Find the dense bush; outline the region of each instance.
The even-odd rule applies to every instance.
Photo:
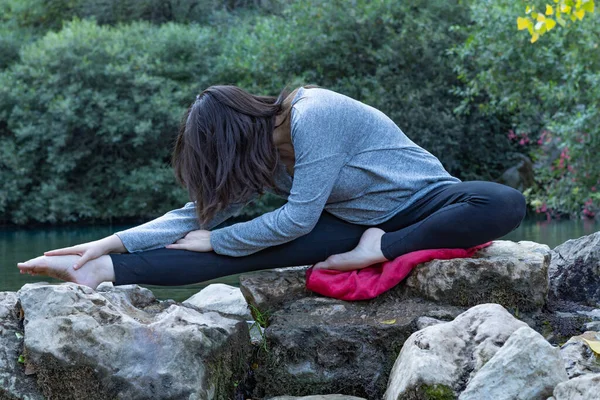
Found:
[[[600,149],[600,115],[597,104],[600,94],[600,59],[598,55],[598,38],[600,34],[600,23],[598,14],[592,14],[567,29],[557,29],[545,35],[532,45],[528,33],[515,31],[514,16],[520,12],[521,4],[508,0],[473,1],[470,14],[473,23],[460,28],[469,37],[452,52],[460,57],[456,70],[465,84],[454,89],[463,99],[459,112],[477,109],[485,116],[510,115],[510,128],[505,133],[513,142],[516,150],[529,153],[535,162],[536,186],[525,192],[530,203],[538,212],[547,213],[549,217],[565,214],[575,217],[584,216],[593,217],[600,204],[600,166],[595,162]]]
[[[286,85],[317,84],[358,99],[387,112],[410,138],[437,156],[452,174],[464,180],[495,180],[515,160],[514,154],[531,150],[508,137],[509,130],[533,132],[548,127],[539,116],[538,96],[550,96],[557,80],[536,80],[535,74],[551,66],[560,54],[548,56],[547,60],[529,61],[535,51],[521,43],[509,18],[514,18],[505,2],[480,6],[461,1],[430,1],[398,2],[394,0],[224,1],[195,2],[191,0],[157,2],[153,0],[93,3],[87,0],[56,2],[45,0],[0,0],[12,17],[2,19],[4,25],[27,30],[35,42],[0,41],[0,50],[9,55],[0,72],[0,178],[4,183],[0,193],[0,219],[12,223],[77,221],[87,219],[107,220],[134,217],[146,219],[182,205],[187,199],[183,190],[177,187],[169,165],[169,153],[181,114],[197,92],[212,84],[235,84],[257,94],[276,94]],[[281,200],[267,195],[243,212],[248,218],[283,204]],[[169,14],[151,13],[159,5],[181,10],[200,2],[208,11],[197,14],[190,11]],[[518,66],[504,62],[524,61],[527,76],[537,93],[526,93]],[[577,72],[576,85],[583,85],[584,71]],[[498,12],[482,18],[488,5]],[[560,76],[566,69],[547,72],[548,76]],[[96,22],[77,19],[67,22],[73,17],[93,17]],[[151,22],[130,22],[141,18]],[[187,24],[161,22],[176,20]]]
[[[74,21],[57,33],[49,33],[37,42],[22,49],[21,61],[0,75],[0,141],[3,190],[0,196],[0,209],[10,221],[21,224],[30,221],[52,222],[85,219],[156,215],[169,206],[180,205],[183,192],[176,190],[173,175],[168,165],[173,138],[183,108],[190,103],[198,89],[209,84],[206,80],[213,40],[204,28],[167,24],[157,27],[142,23],[115,28],[99,27],[94,22]]]
[[[105,0],[101,1],[91,0],[0,0],[0,8],[3,12],[3,19],[12,20],[17,26],[32,28],[42,31],[61,29],[63,22],[74,18],[87,19],[94,19],[99,25],[139,21],[146,21],[156,24],[160,24],[168,22],[191,23],[206,23],[221,12],[259,10],[264,13],[275,12],[281,9],[281,1],[255,0]]]

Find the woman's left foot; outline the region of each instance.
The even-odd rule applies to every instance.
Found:
[[[364,268],[380,262],[389,261],[383,254],[381,250],[381,238],[385,232],[381,229],[377,228],[368,228],[363,234],[356,248],[349,252],[333,255],[329,257],[324,261],[314,264],[312,269],[330,269],[344,271],[350,271]]]
[[[41,256],[22,263],[18,263],[17,266],[22,274],[27,273],[34,276],[43,275],[69,282],[85,285],[95,290],[99,284],[105,281],[114,281],[114,274],[110,257],[105,256],[87,261],[81,268],[74,270],[72,266],[75,262],[81,258],[79,255],[65,255],[63,256]]]

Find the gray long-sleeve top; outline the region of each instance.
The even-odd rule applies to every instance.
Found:
[[[290,177],[283,163],[278,163],[275,179],[277,187],[288,201],[283,206],[251,220],[212,230],[216,226],[237,213],[250,202],[231,204],[203,227],[197,221],[193,202],[142,225],[115,233],[130,253],[160,248],[176,241],[191,231],[201,229],[211,230],[211,245],[216,253],[231,256],[245,256],[269,247],[285,243],[307,234],[314,228],[323,210],[349,222],[367,225],[378,225],[414,203],[437,187],[461,182],[458,178],[451,176],[436,157],[410,140],[391,119],[379,110],[344,95],[323,88],[300,88],[292,102],[291,119],[291,135],[295,156],[294,175]]]

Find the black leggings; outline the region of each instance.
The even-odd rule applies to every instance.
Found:
[[[387,259],[391,260],[403,254],[423,249],[446,248],[469,248],[504,236],[519,226],[526,213],[526,201],[521,192],[505,185],[484,181],[467,181],[447,185],[437,188],[410,207],[400,212],[387,221],[375,226],[387,232],[382,236],[382,252]],[[371,226],[349,223],[324,211],[313,230],[308,234],[283,244],[267,248],[243,257],[235,257],[209,252],[197,252],[164,248],[140,252],[120,254],[109,254],[114,266],[115,286],[134,283],[170,286],[198,283],[229,275],[258,270],[290,266],[311,265],[324,260],[331,255],[349,251],[356,247],[363,232]]]

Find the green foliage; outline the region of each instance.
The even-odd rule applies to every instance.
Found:
[[[565,214],[575,217],[584,216],[593,217],[600,202],[596,192],[600,179],[600,166],[594,161],[600,149],[598,100],[600,96],[600,60],[597,56],[600,27],[596,13],[567,29],[557,30],[543,46],[531,46],[526,37],[514,35],[513,16],[519,12],[520,5],[509,0],[472,2],[471,13],[472,25],[460,29],[468,34],[468,39],[452,51],[461,59],[455,69],[463,84],[455,87],[454,92],[464,98],[457,112],[465,114],[474,109],[491,117],[503,114],[510,115],[511,129],[504,133],[514,139],[515,150],[529,153],[535,162],[536,186],[526,192],[529,202],[540,212],[546,212],[549,217]]]
[[[135,21],[146,21],[156,24],[160,24],[168,22],[191,23],[206,23],[211,21],[219,11],[242,11],[255,8],[266,11],[279,9],[279,3],[266,1],[262,7],[251,0],[105,0],[101,1],[89,0],[0,0],[0,7],[3,11],[4,18],[12,20],[20,27],[28,27],[42,31],[53,30],[60,30],[64,22],[68,22],[75,18],[96,20],[99,25],[114,25],[120,23]]]
[[[554,0],[553,3],[543,3],[540,7],[536,7],[535,1],[529,1],[525,9],[526,17],[517,17],[517,29],[522,30],[527,29],[531,37],[531,43],[536,42],[540,37],[554,28],[557,24],[563,27],[567,26],[569,19],[573,22],[583,19],[586,13],[594,13],[595,4],[594,0]]]
[[[453,400],[457,398],[453,390],[448,386],[440,384],[434,384],[432,385],[424,385],[420,388],[424,391],[424,398],[428,400]]]
[[[267,327],[269,322],[270,312],[269,310],[262,312],[253,304],[249,304],[254,321],[252,325],[248,328],[251,330],[257,325],[259,326],[255,329],[258,329],[261,335],[261,340],[260,349],[264,350],[267,354],[269,352],[267,340],[264,331]]]
[[[156,215],[167,207],[178,208],[185,197],[181,189],[176,188],[173,175],[168,165],[172,142],[183,107],[189,104],[195,92],[207,84],[205,75],[210,68],[206,54],[211,51],[213,41],[204,28],[168,24],[158,27],[142,23],[114,28],[100,27],[93,22],[75,20],[58,33],[49,33],[37,42],[22,49],[21,61],[0,75],[0,160],[0,179],[8,185],[0,194],[0,210],[14,223],[71,221],[89,219]]]
[[[182,113],[200,90],[212,84],[235,84],[257,94],[277,94],[285,85],[318,84],[365,102],[387,113],[412,140],[437,156],[449,172],[462,179],[495,180],[514,160],[514,153],[527,150],[514,146],[505,134],[514,124],[515,108],[498,106],[504,95],[491,95],[501,89],[507,74],[517,81],[519,68],[500,72],[495,52],[479,47],[495,34],[470,23],[485,13],[461,1],[418,1],[412,2],[352,0],[265,1],[125,1],[91,2],[87,0],[0,0],[6,12],[2,27],[28,30],[34,42],[0,41],[0,50],[8,54],[0,80],[0,178],[5,183],[0,191],[0,213],[5,222],[27,223],[155,217],[188,201],[183,189],[177,187],[169,165],[170,148]],[[252,217],[281,206],[285,201],[268,194],[243,211],[242,216]],[[536,102],[519,102],[518,115],[538,115]],[[507,23],[501,33],[510,43],[515,38]],[[515,12],[492,15],[491,19],[514,18]],[[488,82],[474,71],[498,75]],[[473,29],[482,29],[478,38],[473,40]],[[522,123],[533,124],[536,119],[521,119]],[[154,11],[168,7],[171,14]],[[204,25],[182,24],[198,20]],[[480,54],[471,58],[474,46]],[[488,61],[492,67],[479,68]]]

